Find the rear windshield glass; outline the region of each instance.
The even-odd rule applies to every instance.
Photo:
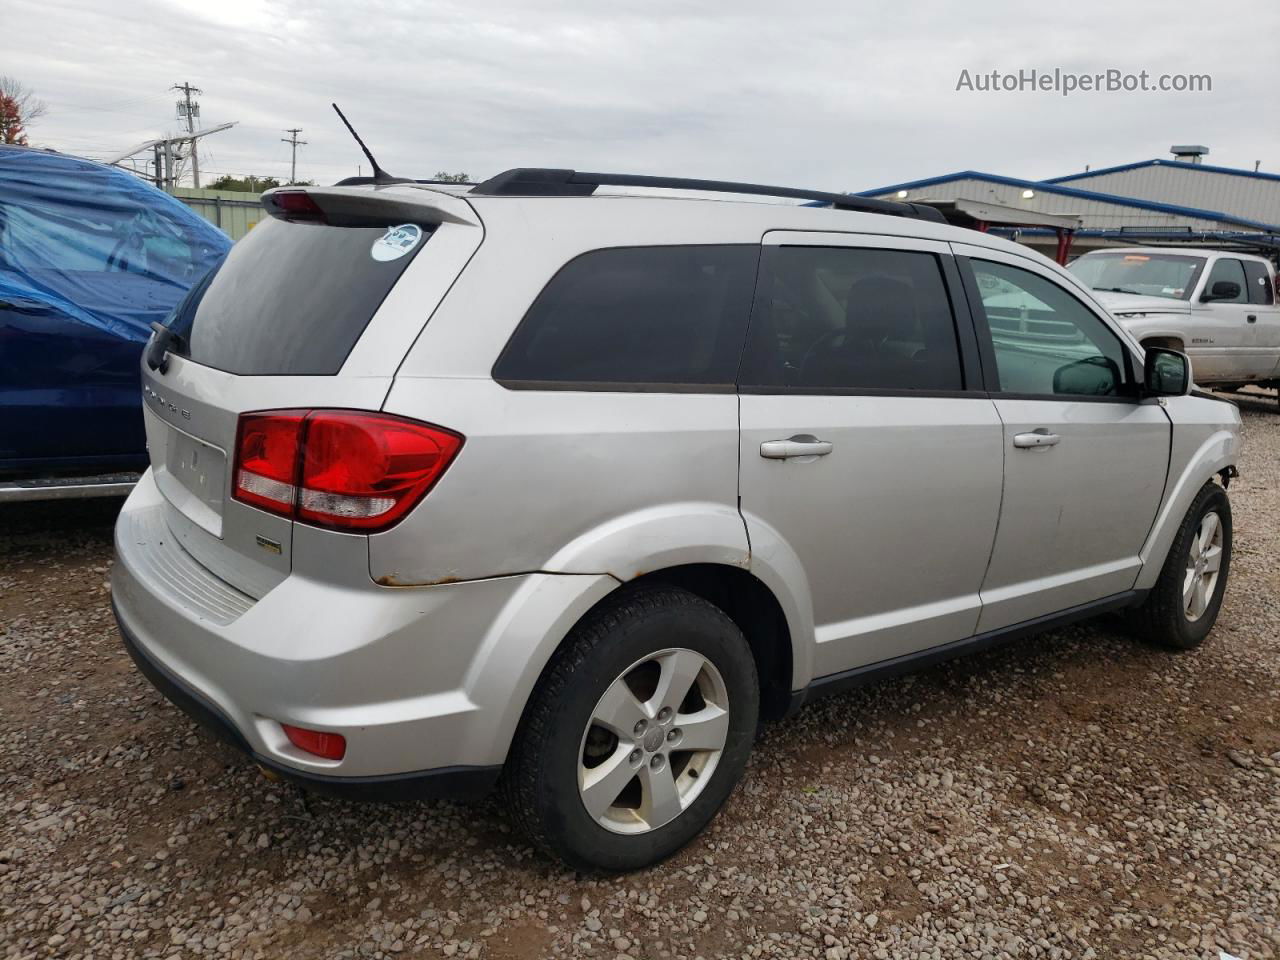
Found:
[[[182,337],[179,353],[200,364],[241,375],[335,375],[390,289],[429,238],[429,227],[341,227],[287,222],[271,218],[262,221],[231,249],[223,263],[181,303],[169,325]]]

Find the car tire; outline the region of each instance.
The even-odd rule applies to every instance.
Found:
[[[1203,486],[1188,511],[1174,539],[1159,578],[1143,604],[1131,612],[1130,621],[1136,632],[1145,639],[1172,649],[1189,650],[1199,646],[1215,624],[1228,580],[1232,540],[1232,522],[1230,502],[1226,490],[1211,481]]]
[[[667,584],[622,589],[590,613],[574,628],[543,674],[524,712],[504,774],[503,791],[509,813],[536,847],[580,871],[616,873],[643,868],[669,857],[695,837],[713,818],[740,779],[753,743],[759,712],[759,684],[753,654],[740,629],[722,610],[698,596]]]

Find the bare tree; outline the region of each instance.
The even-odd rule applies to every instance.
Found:
[[[47,112],[47,106],[45,102],[35,97],[33,92],[14,77],[0,74],[0,143],[13,144],[26,144],[26,128]]]

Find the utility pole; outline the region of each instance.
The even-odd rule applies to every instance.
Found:
[[[297,136],[303,130],[300,128],[289,128],[284,131],[290,134],[290,138],[281,138],[281,141],[291,144],[292,151],[290,183],[296,183],[296,153],[298,146],[307,145],[307,141],[298,141]]]
[[[184,96],[183,100],[177,102],[178,117],[186,121],[188,134],[195,134],[195,121],[199,116],[199,103],[191,100],[193,94],[201,94],[202,90],[192,86],[187,82],[173,85],[170,89],[182,92]],[[196,142],[193,137],[190,141],[190,155],[192,166],[193,184],[195,188],[200,188],[200,183],[197,148]]]

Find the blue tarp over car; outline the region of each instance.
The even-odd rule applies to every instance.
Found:
[[[177,200],[125,171],[69,156],[28,148],[0,146],[0,475],[127,469],[146,463],[140,401],[139,360],[153,321],[164,321],[187,290],[226,254],[231,240]]]

